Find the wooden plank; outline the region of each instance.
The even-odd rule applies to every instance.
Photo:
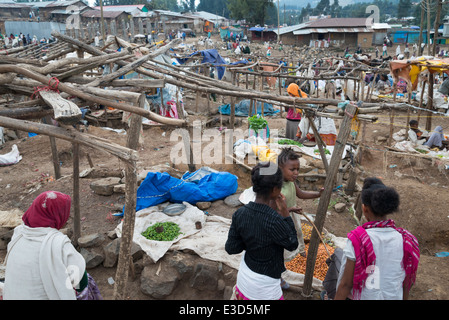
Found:
[[[60,94],[54,91],[40,91],[39,94],[46,103],[53,108],[54,112],[54,119],[59,122],[66,124],[75,124],[79,122],[82,117],[82,113],[79,107],[74,103],[61,97]]]

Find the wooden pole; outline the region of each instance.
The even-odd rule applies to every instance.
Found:
[[[79,172],[80,174],[79,165],[79,143],[73,141],[72,145],[73,169],[73,187],[72,200],[74,216],[74,223],[73,227],[75,247],[78,245],[78,240],[81,236],[81,228],[80,223],[81,225],[80,208],[80,198],[79,191],[80,193],[79,182]]]
[[[329,168],[328,162],[326,157],[325,150],[326,146],[319,133],[315,125],[314,120],[311,116],[306,114],[307,117],[314,134],[315,139],[317,143],[320,154],[321,157],[325,168],[325,171],[328,172]]]
[[[333,187],[336,179],[336,175],[338,171],[345,146],[351,130],[351,121],[356,113],[357,107],[349,104],[345,110],[345,115],[339,130],[336,143],[331,159],[324,186],[324,190],[320,198],[315,219],[315,224],[319,232],[321,232],[323,228],[326,216],[327,210],[332,194]],[[320,242],[319,236],[316,230],[314,228],[312,232],[307,255],[306,270],[304,280],[303,295],[307,297],[311,295],[313,276],[318,249]]]
[[[55,178],[57,181],[61,177],[61,173],[57,149],[56,140],[53,136],[49,136],[52,154],[52,158],[54,169],[55,174]],[[51,124],[51,117],[47,115],[44,119],[43,123],[46,124]]]
[[[114,289],[114,300],[125,300],[127,283],[130,268],[131,246],[132,248],[135,220],[137,193],[137,160],[133,160],[126,164],[125,175],[126,182],[125,193],[125,202],[124,217],[122,225],[122,234],[121,238],[118,262],[116,273],[116,279]],[[137,150],[142,123],[142,116],[133,113],[131,116],[130,126],[127,135],[127,147],[133,150]],[[145,98],[144,92],[138,99],[138,107],[144,108]]]

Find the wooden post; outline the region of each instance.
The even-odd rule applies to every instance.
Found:
[[[307,114],[306,115],[309,120],[310,125],[313,131],[315,139],[317,143],[319,149],[320,155],[322,159],[325,169],[326,173],[327,171],[328,173],[329,167],[326,156],[325,151],[326,146],[319,133],[315,125],[313,118]]]
[[[229,122],[230,120],[230,129],[234,129],[235,127],[235,97],[231,97],[231,104],[230,117]],[[235,85],[235,80],[236,74],[235,76],[235,71],[232,71],[232,84]]]
[[[53,136],[49,136],[52,154],[52,159],[54,168],[55,176],[55,180],[57,180],[61,177],[61,173],[59,159],[57,149],[56,140]],[[47,117],[43,118],[43,123],[46,124],[51,124],[51,117],[49,116],[45,116]]]
[[[345,146],[351,130],[351,121],[356,113],[357,107],[349,104],[346,108],[345,115],[339,130],[336,143],[331,159],[324,186],[324,190],[320,198],[315,219],[315,225],[320,233],[323,228],[327,211],[336,177],[338,171]],[[303,295],[307,297],[311,295],[313,276],[318,249],[320,242],[319,234],[313,228],[307,255],[306,270],[304,280]]]
[[[434,75],[433,73],[429,73],[428,88],[428,101],[426,107],[429,111],[431,111],[433,108],[433,101],[434,89]],[[430,132],[432,130],[431,127],[432,120],[431,117],[431,112],[427,112],[426,111],[427,116],[426,123],[426,130]]]
[[[135,220],[137,193],[137,160],[133,159],[126,163],[125,176],[126,181],[125,194],[125,204],[124,217],[122,225],[122,234],[121,238],[118,262],[116,273],[116,278],[113,295],[115,300],[126,300],[126,287],[130,268],[131,246],[132,248]],[[137,150],[142,123],[142,117],[136,114],[132,114],[131,117],[130,126],[127,135],[127,147],[134,150]],[[144,108],[145,100],[145,92],[139,96],[138,105],[140,108]]]
[[[74,241],[76,247],[78,244],[78,240],[81,235],[81,229],[80,222],[81,224],[80,209],[79,183],[79,143],[72,143],[73,171],[73,187],[72,202],[74,213],[74,225],[73,229],[74,235]]]

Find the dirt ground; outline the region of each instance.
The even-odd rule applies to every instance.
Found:
[[[416,285],[412,288],[410,298],[414,300],[449,300],[449,280],[448,257],[436,257],[435,253],[449,250],[449,170],[437,166],[439,161],[404,155],[396,155],[390,152],[385,152],[384,145],[375,144],[375,139],[379,134],[389,136],[388,115],[379,114],[379,121],[375,123],[368,123],[366,129],[367,147],[364,151],[361,165],[364,170],[357,182],[360,186],[364,176],[381,176],[385,183],[396,188],[401,196],[400,211],[394,214],[393,218],[398,226],[408,229],[419,239],[421,256]],[[57,146],[61,164],[62,177],[55,182],[49,137],[40,135],[29,138],[25,132],[19,132],[20,139],[6,142],[0,151],[3,154],[10,151],[12,145],[16,143],[23,159],[17,164],[0,168],[0,210],[9,210],[16,208],[25,211],[37,195],[46,190],[57,190],[71,195],[73,188],[71,143],[57,139]],[[116,193],[111,196],[96,195],[90,188],[91,179],[81,178],[80,183],[81,229],[82,235],[99,232],[104,233],[114,229],[120,222],[120,218],[111,215],[117,205],[123,206],[125,199],[123,194]],[[138,169],[142,170],[155,165],[167,163],[171,166],[170,153],[176,141],[170,141],[170,135],[173,129],[166,127],[152,127],[143,129],[144,144],[139,149]],[[116,158],[107,153],[81,146],[80,171],[89,168],[86,153],[90,155],[95,168],[124,169],[124,164]],[[347,233],[357,226],[349,210],[337,214],[331,207],[325,221],[325,229],[337,236],[345,237]],[[89,271],[96,281],[104,298],[109,300],[113,298],[113,287],[106,282],[109,277],[115,277],[116,268],[98,267]],[[208,166],[218,170],[230,172],[238,176],[240,192],[250,186],[249,174],[247,170],[237,165],[216,164]],[[126,145],[126,135],[96,127],[89,126],[88,133],[105,138],[122,145]],[[152,300],[140,292],[138,280],[128,282],[129,300]],[[234,210],[221,203],[214,203],[208,213],[230,218]],[[211,299],[192,292],[186,286],[170,299]],[[267,118],[270,128],[285,128],[285,119],[276,116]],[[300,203],[305,212],[315,214],[318,201],[308,200]],[[286,290],[285,297],[290,300],[304,299],[297,290]],[[396,114],[396,131],[405,126],[406,114]],[[448,120],[442,117],[433,117],[432,126],[441,125],[447,130]],[[187,172],[187,166],[174,166],[181,173]],[[194,105],[194,100],[185,100],[187,110]],[[202,97],[201,112],[206,110],[206,100]],[[334,192],[331,202],[338,198],[338,194]],[[0,254],[1,263],[5,254],[4,249]],[[71,218],[68,225],[69,229],[73,224]],[[212,104],[213,108],[219,107],[217,103]],[[246,130],[246,125],[242,124],[242,129]],[[192,121],[196,116],[189,116]]]

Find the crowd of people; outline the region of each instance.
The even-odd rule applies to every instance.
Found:
[[[36,35],[30,36],[30,34],[24,35],[26,34],[20,33],[15,35],[11,33],[9,36],[6,34],[1,34],[0,32],[0,40],[3,48],[6,49],[25,46],[32,44],[36,45],[41,44],[47,44],[56,41],[54,37],[49,37],[48,39],[44,37],[40,39],[38,39]]]

